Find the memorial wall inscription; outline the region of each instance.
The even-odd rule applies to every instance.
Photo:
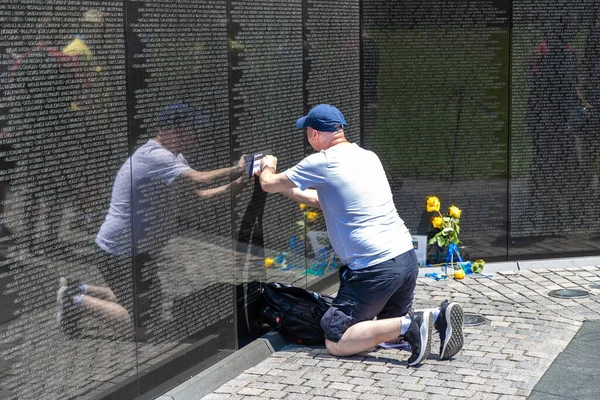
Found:
[[[434,194],[441,198],[444,206],[458,205],[464,210],[462,222],[464,242],[472,243],[482,238],[481,233],[485,232],[486,240],[506,240],[507,190],[508,92],[508,5],[500,2],[488,1],[475,2],[439,0],[428,2],[367,1],[363,3],[362,33],[363,105],[365,145],[379,155],[388,174],[399,213],[413,233],[427,234],[429,227],[429,216],[424,213],[425,197]],[[507,252],[499,246],[497,257]]]
[[[128,1],[129,28],[128,42],[133,110],[132,123],[132,141],[138,146],[167,137],[164,112],[166,107],[189,114],[189,132],[183,144],[176,146],[180,157],[195,170],[208,171],[230,166],[227,30],[227,11],[225,2],[210,2],[182,1],[166,4],[160,1]],[[231,263],[231,209],[229,192],[220,190],[230,183],[229,175],[201,184],[179,181],[167,185],[154,181],[139,190],[149,207],[134,216],[134,221],[148,226],[136,252],[148,254],[152,260],[140,260],[144,268],[137,269],[146,290],[143,296],[149,312],[158,316],[141,323],[155,342],[176,343],[224,320],[232,322],[233,308],[233,267]],[[199,310],[195,305],[198,298],[204,298],[205,307]],[[183,289],[177,281],[184,278],[189,284]],[[226,327],[225,334],[231,336],[232,327]],[[171,210],[165,214],[164,206]],[[182,318],[183,314],[194,318]]]
[[[233,120],[232,135],[237,151],[252,152],[268,150],[279,158],[278,168],[281,172],[303,158],[304,135],[294,127],[295,118],[303,114],[302,45],[302,2],[298,0],[285,2],[275,1],[257,2],[231,1],[231,25],[230,34]],[[246,250],[256,257],[272,257],[288,248],[289,232],[293,226],[280,223],[298,207],[280,196],[269,196],[268,200],[258,193],[261,189],[251,182],[236,204],[236,212],[240,217],[235,227],[239,232],[238,239],[242,246],[237,257],[244,259]],[[253,243],[245,250],[251,233]]]
[[[360,51],[359,0],[336,0],[332,1],[318,0],[306,0],[307,16],[304,22],[306,54],[305,65],[307,101],[308,108],[323,103],[328,103],[336,105],[344,115],[349,126],[345,133],[352,142],[360,143]]]
[[[511,242],[519,253],[518,246],[558,235],[574,235],[579,238],[574,246],[589,252],[595,248],[582,246],[589,235],[599,230],[598,187],[598,152],[600,140],[597,134],[598,40],[598,1],[570,2],[565,1],[545,2],[518,1],[513,4],[512,83],[512,107],[511,166],[513,170],[511,185]],[[552,250],[559,252],[569,251],[567,244],[563,242]]]
[[[91,285],[104,285],[101,274],[87,256],[93,252],[93,239],[107,208],[113,176],[122,160],[128,156],[125,84],[125,42],[122,32],[124,17],[122,2],[104,1],[101,6],[93,1],[58,3],[9,1],[0,5],[2,21],[1,56],[3,176],[2,195],[3,239],[2,274],[9,279],[1,294],[13,299],[9,307],[13,319],[1,322],[0,359],[9,369],[0,373],[3,398],[73,398],[100,386],[97,376],[124,375],[136,365],[134,344],[119,346],[105,339],[105,343],[70,340],[71,335],[97,334],[106,338],[117,331],[103,329],[104,323],[94,325],[73,310],[75,305],[63,303],[63,310],[57,322],[57,289],[64,283],[79,281]],[[99,361],[88,368],[77,367],[82,354]],[[115,369],[103,354],[107,350],[113,352],[120,367]]]

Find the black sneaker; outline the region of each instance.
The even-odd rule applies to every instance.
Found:
[[[433,322],[433,317],[431,311],[427,310],[422,313],[415,314],[412,310],[408,312],[411,319],[411,323],[407,331],[403,337],[411,346],[412,353],[408,360],[408,366],[413,366],[419,364],[421,361],[429,356],[431,349],[431,333]]]
[[[57,321],[59,329],[65,332],[71,336],[76,336],[78,332],[78,328],[80,316],[81,313],[78,305],[73,303],[73,296],[80,293],[79,289],[74,285],[69,283],[66,278],[62,277],[59,280],[59,288],[57,292]]]
[[[464,343],[463,330],[463,309],[461,305],[457,303],[449,303],[448,300],[444,300],[440,306],[440,312],[434,324],[435,329],[439,332],[440,340],[440,352],[439,356],[442,361],[450,358],[457,354],[462,348]]]

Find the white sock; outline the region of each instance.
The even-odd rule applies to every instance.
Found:
[[[436,308],[434,312],[433,310],[433,320],[434,322],[438,320],[437,319],[440,313],[441,309],[439,308],[437,308],[437,310]]]
[[[85,295],[86,293],[87,295],[88,289],[88,285],[86,284],[79,284],[78,287],[80,289],[81,293]]]
[[[404,316],[406,317],[402,317],[402,323],[401,328],[400,335],[404,335],[407,331],[411,323],[411,318],[408,316]]]
[[[76,295],[72,297],[73,304],[78,305],[80,305],[84,296],[83,294],[79,294],[81,295]]]

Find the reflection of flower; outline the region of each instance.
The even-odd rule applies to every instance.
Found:
[[[431,220],[432,226],[436,229],[438,229],[442,227],[444,222],[443,218],[438,216],[437,217],[433,217]]]
[[[314,211],[311,211],[306,214],[307,221],[312,223],[316,221],[319,215],[318,212]]]
[[[455,206],[451,206],[448,211],[448,215],[455,218],[459,219],[461,216],[462,210]]]
[[[304,211],[306,209],[306,205],[304,204],[299,204],[299,207],[301,211]]]
[[[271,258],[265,258],[264,262],[264,266],[268,268],[274,265],[275,264],[275,260]]]
[[[427,198],[426,202],[426,206],[427,212],[439,212],[440,206],[440,201],[437,197],[433,196],[431,196]]]

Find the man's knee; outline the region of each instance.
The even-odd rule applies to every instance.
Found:
[[[347,315],[335,306],[331,306],[321,319],[320,324],[325,334],[326,342],[337,343],[342,337],[345,332],[350,326],[352,323],[352,318]]]
[[[325,341],[326,348],[329,354],[335,356],[342,356],[344,355],[342,349],[343,346],[338,342],[334,342],[327,339]]]

